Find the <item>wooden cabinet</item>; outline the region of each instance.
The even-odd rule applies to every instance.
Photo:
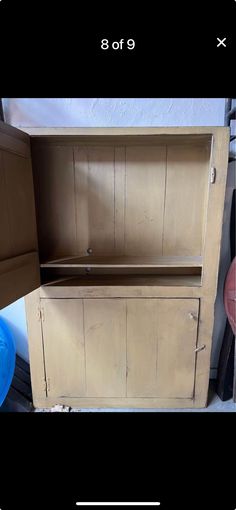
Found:
[[[26,301],[32,385],[35,406],[49,407],[58,403],[82,407],[199,407],[206,405],[209,376],[210,355],[214,316],[228,152],[229,132],[227,128],[104,128],[93,129],[31,128],[27,133],[0,123],[0,307],[4,306],[26,294]]]
[[[199,299],[83,299],[71,299],[45,299],[43,305],[43,319],[42,326],[48,393],[49,397],[70,398],[82,397],[87,398],[124,398],[128,397],[193,398]],[[70,367],[69,373],[65,368]]]

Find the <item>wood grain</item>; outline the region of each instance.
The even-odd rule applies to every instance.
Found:
[[[158,275],[135,276],[136,280],[129,284],[125,274],[110,282],[102,279],[86,284],[79,277],[68,283],[45,286],[40,291],[42,304],[54,298],[70,302],[83,300],[84,308],[79,327],[84,327],[86,374],[87,393],[82,397],[72,396],[43,397],[36,388],[34,401],[41,405],[61,404],[97,407],[204,407],[207,401],[212,335],[214,320],[214,303],[216,294],[228,152],[229,129],[213,127],[181,128],[73,128],[31,129],[33,151],[46,160],[44,166],[50,169],[51,163],[46,155],[48,151],[57,152],[57,146],[62,146],[65,153],[70,154],[69,177],[66,173],[67,163],[61,163],[61,172],[52,179],[51,205],[63,191],[63,179],[70,179],[66,202],[61,202],[62,206],[47,241],[47,224],[50,213],[49,207],[42,223],[40,245],[45,262],[64,258],[58,270],[69,270],[74,267],[80,270],[87,267],[88,257],[82,257],[93,240],[95,248],[89,262],[94,271],[151,271],[155,269],[163,273]],[[63,254],[56,253],[55,246],[60,235],[63,243]],[[210,184],[210,166],[216,167],[216,182]],[[45,171],[44,194],[50,180]],[[199,323],[189,318],[189,312],[199,317]],[[162,150],[167,151],[167,163],[163,161]],[[42,170],[35,159],[36,175]],[[63,364],[66,379],[70,375]],[[2,221],[5,226],[8,220],[3,215]],[[195,354],[195,347],[204,348]],[[44,270],[54,267],[47,263]],[[126,258],[137,254],[135,259]],[[126,346],[128,358],[126,367]]]
[[[18,299],[26,295],[39,287],[40,285],[39,261],[37,252],[34,252],[16,257],[13,257],[0,262],[0,310]]]
[[[76,188],[77,220],[78,239],[80,239],[80,228],[82,231],[82,249],[86,253],[87,249],[91,248],[95,254],[110,253],[114,253],[115,245],[115,238],[114,223],[115,219],[114,202],[114,147],[93,148],[87,149],[86,153],[74,147]],[[87,237],[83,236],[86,229],[87,231]],[[87,246],[83,243],[87,240]]]
[[[46,370],[48,396],[57,398],[65,396],[69,397],[86,395],[85,347],[84,331],[83,324],[83,305],[82,300],[51,300],[44,300],[42,307],[43,311],[43,318],[42,322],[43,336]]]
[[[163,238],[163,255],[172,255],[201,256],[203,249],[203,238],[205,231],[205,213],[207,205],[206,201],[209,176],[209,150],[204,147],[186,146],[173,146],[168,148],[167,153],[167,170],[166,193]]]
[[[35,185],[35,196],[37,212],[37,220],[40,258],[45,258],[49,257],[53,258],[76,254],[76,222],[75,199],[74,193],[75,189],[74,176],[73,149],[65,146],[45,147],[42,151],[33,146],[32,154]]]
[[[166,156],[166,151],[165,147],[149,147],[142,146],[138,147],[126,147],[126,174],[125,197],[125,254],[135,256],[148,256],[157,255],[162,253],[162,241],[165,186]]]
[[[127,397],[191,398],[192,398],[194,386],[195,351],[197,339],[198,309],[198,300],[185,299],[147,300],[132,300],[127,300],[127,348],[128,358]],[[194,315],[196,319],[190,319],[189,313]]]
[[[103,267],[119,268],[121,266],[125,268],[139,267],[146,268],[144,267],[177,268],[182,267],[182,268],[202,267],[202,261],[201,257],[185,256],[186,257],[176,256],[166,256],[168,257],[156,256],[112,256],[108,257],[104,256],[95,256],[91,255],[84,257],[76,257],[49,261],[41,264],[41,267],[86,267],[94,267],[98,268]]]
[[[40,285],[37,235],[32,171],[30,157],[30,142],[29,137],[16,129],[1,122],[0,125],[0,166],[0,307],[2,308],[8,305],[12,302],[30,292]]]
[[[98,300],[95,299],[91,300],[84,300],[84,324],[86,344],[86,368],[87,390],[87,397],[125,397],[126,393],[126,315],[125,300],[119,299],[106,299]]]
[[[43,342],[42,327],[40,313],[40,300],[39,291],[38,289],[25,296],[25,303],[27,327],[29,338],[29,347],[30,369],[31,380],[34,406],[37,406],[37,399],[47,399],[46,388],[46,379],[45,366]]]

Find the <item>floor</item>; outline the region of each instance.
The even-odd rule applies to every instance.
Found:
[[[101,408],[97,409],[95,408],[93,409],[71,408],[60,406],[56,406],[50,409],[35,409],[35,412],[144,412],[142,411],[149,412],[236,412],[236,404],[231,399],[225,402],[221,401],[215,391],[215,380],[210,381],[208,407],[203,409],[122,409],[113,409],[107,408],[105,409]]]

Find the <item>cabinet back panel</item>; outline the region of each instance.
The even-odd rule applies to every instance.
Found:
[[[165,186],[166,166],[166,147],[149,147],[142,146],[138,147],[126,147],[125,191],[125,255],[157,255],[162,254],[163,221],[164,209]]]
[[[115,246],[115,200],[114,193],[115,195],[114,181],[115,183],[114,147],[94,148],[78,148],[74,147],[75,173],[75,189],[76,211],[77,237],[77,250],[82,253],[86,253],[89,248],[96,254],[113,253]]]
[[[201,255],[202,251],[209,172],[210,147],[204,143],[175,145],[144,145],[143,140],[140,145],[106,145],[73,145],[69,139],[60,145],[32,141],[32,150],[38,223],[38,231],[41,261],[51,260],[65,256],[86,255],[89,248],[93,255],[113,256],[117,255],[140,256],[175,255]]]
[[[209,148],[196,146],[172,146],[167,148],[166,198],[165,203],[163,246],[163,255],[187,255],[198,256],[202,254],[203,237],[206,217],[206,210],[207,190],[209,171]]]

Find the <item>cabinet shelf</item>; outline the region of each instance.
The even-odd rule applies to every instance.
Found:
[[[41,268],[101,268],[155,268],[202,268],[202,257],[192,256],[154,256],[150,257],[120,256],[108,256],[110,257],[95,256],[91,256],[67,258],[50,261],[41,264]]]

